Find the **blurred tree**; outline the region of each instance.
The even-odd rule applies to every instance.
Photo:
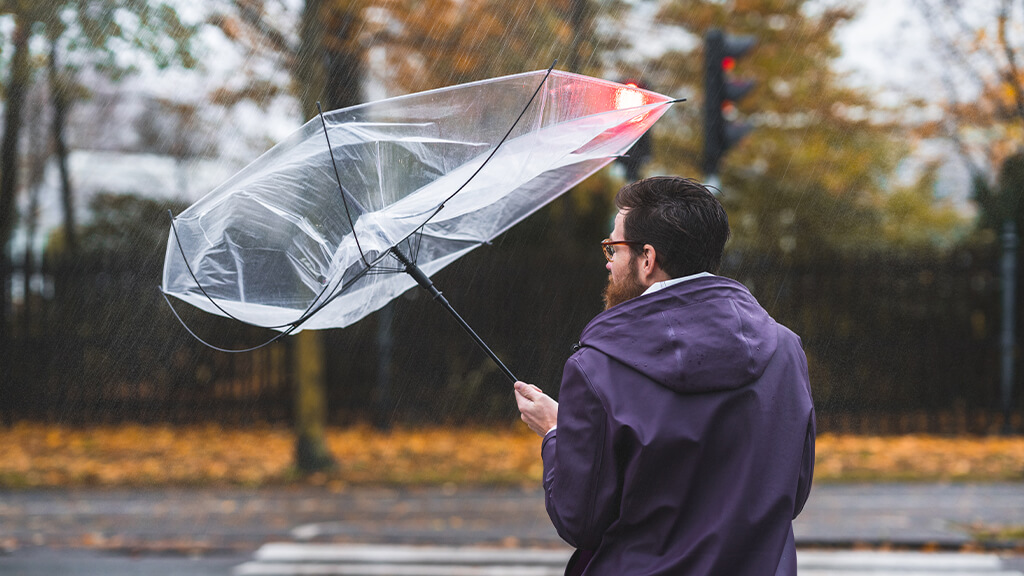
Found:
[[[95,260],[127,258],[136,261],[136,267],[150,271],[161,271],[167,241],[166,214],[169,209],[175,212],[182,212],[186,207],[181,201],[171,201],[163,199],[154,199],[132,194],[99,193],[90,200],[89,207],[91,218],[80,230],[82,253]],[[150,273],[141,277],[152,277]]]
[[[924,169],[923,176],[911,185],[897,188],[881,198],[881,222],[884,240],[893,247],[911,249],[916,247],[933,246],[946,249],[951,247],[964,238],[969,226],[966,220],[949,201],[941,202],[936,201],[934,192],[938,179],[939,165],[933,162]]]
[[[997,193],[992,195],[985,205],[986,212],[993,221],[993,225],[1010,220],[1016,222],[1018,232],[1024,223],[1024,151],[1018,151],[1005,159],[999,172],[997,184]]]
[[[289,19],[272,14],[263,0],[234,0],[221,6],[221,10],[210,19],[229,38],[246,46],[249,50],[281,63],[290,75],[292,92],[298,100],[304,120],[316,116],[318,101],[326,111],[362,103],[362,87],[365,80],[366,46],[363,30],[367,3],[356,0],[305,0],[297,21],[297,42],[288,30]],[[327,413],[324,337],[320,331],[301,330],[293,339],[295,396],[296,467],[303,472],[314,472],[337,466],[325,443],[325,425]],[[220,102],[229,104],[243,100],[251,100],[261,103],[282,92],[278,84],[262,75],[253,74],[243,85],[220,90],[215,98]]]
[[[15,20],[12,42],[14,50],[10,65],[10,76],[5,88],[5,112],[4,133],[0,149],[0,364],[8,365],[13,360],[8,356],[11,348],[9,344],[10,324],[9,315],[10,305],[9,292],[11,268],[7,246],[15,223],[14,204],[18,182],[17,166],[19,137],[24,99],[31,77],[31,71],[28,49],[31,21],[19,14]]]
[[[613,39],[597,32],[599,19],[608,14],[609,5],[588,0],[560,0],[549,2],[509,2],[495,0],[467,3],[456,0],[400,0],[383,3],[374,20],[373,39],[383,50],[386,75],[383,80],[388,89],[404,93],[413,92],[545,68],[557,58],[559,69],[585,74],[599,74],[604,63],[603,54],[613,44]],[[542,240],[555,240],[564,245],[570,243],[580,233],[581,210],[593,203],[588,194],[609,194],[606,188],[578,187],[553,203],[547,213],[553,224],[553,236]]]
[[[321,100],[326,111],[360,103],[365,56],[359,33],[362,27],[364,3],[356,0],[306,0],[300,21],[298,46],[293,62],[294,91],[299,99],[304,119],[317,115],[316,103]],[[296,464],[301,471],[310,472],[336,467],[336,462],[326,446],[325,433],[327,409],[324,344],[325,335],[318,331],[305,330],[296,334],[294,351],[296,452]]]
[[[1024,190],[1007,187],[1007,178],[1013,179],[1024,133],[1024,36],[1021,31],[1024,15],[1008,0],[981,0],[969,4],[931,0],[915,0],[915,4],[927,23],[942,64],[946,114],[936,127],[936,132],[943,134],[954,143],[972,175],[975,197],[980,209],[979,229],[993,239],[1007,219],[1015,220],[1018,230],[1024,229],[1024,211],[1019,200]],[[996,175],[1002,165],[1005,174],[999,183]]]
[[[45,84],[37,80],[29,91],[25,111],[25,119],[28,129],[26,141],[27,147],[25,155],[25,184],[28,200],[26,208],[21,217],[25,232],[25,246],[21,268],[22,278],[21,337],[30,337],[35,330],[32,313],[34,305],[33,290],[33,278],[37,272],[34,247],[40,213],[40,195],[45,175],[46,164],[52,153],[51,143],[47,136],[45,125],[46,105],[47,96]]]
[[[63,69],[59,64],[59,40],[66,27],[56,18],[55,24],[46,28],[49,42],[49,56],[47,60],[48,81],[53,114],[51,122],[54,151],[56,156],[61,183],[61,197],[64,216],[64,237],[68,255],[73,258],[77,253],[75,208],[68,164],[69,152],[65,132],[66,120],[76,92],[80,95],[85,90],[74,81],[74,76],[71,70]]]
[[[205,125],[200,116],[200,106],[194,103],[180,102],[157,97],[135,120],[135,128],[140,140],[140,151],[165,155],[174,159],[177,173],[177,194],[181,197],[187,197],[188,189],[188,172],[185,161],[201,157],[213,157],[216,153],[214,138],[209,134],[204,134]]]
[[[946,114],[937,127],[955,143],[973,174],[982,176],[991,184],[995,173],[1005,158],[1016,151],[1024,134],[1024,72],[1021,61],[1024,56],[1024,38],[1021,33],[1024,16],[1012,10],[1013,3],[1008,0],[979,0],[969,3],[940,0],[915,0],[914,4],[928,25],[937,57],[941,61],[942,83],[945,93]]]
[[[892,187],[891,175],[907,148],[893,136],[895,125],[865,92],[847,86],[832,67],[840,52],[834,38],[837,27],[855,16],[851,9],[802,1],[782,2],[763,0],[724,3],[704,0],[696,2],[671,2],[662,7],[661,18],[682,27],[699,38],[710,28],[720,28],[731,34],[748,34],[756,37],[757,45],[737,66],[737,74],[757,80],[753,94],[740,105],[754,130],[726,159],[722,167],[723,198],[733,223],[733,248],[792,257],[809,256],[818,251],[861,249],[878,245],[883,237],[879,232],[885,193]],[[660,141],[655,160],[669,172],[698,174],[701,154],[700,105],[688,102],[656,126]],[[701,94],[700,88],[690,83],[702,77],[701,60],[691,53],[671,52],[660,58],[647,77],[665,93],[684,95]]]
[[[5,85],[6,98],[4,130],[0,151],[0,260],[0,355],[6,355],[9,325],[8,315],[10,267],[6,248],[15,224],[13,205],[18,186],[18,158],[25,90],[31,82],[34,71],[30,55],[33,35],[45,33],[49,48],[50,74],[55,105],[54,128],[59,153],[66,157],[63,141],[63,121],[71,100],[70,83],[62,77],[56,59],[60,44],[70,54],[78,54],[95,69],[116,78],[134,69],[125,55],[125,48],[132,47],[140,57],[149,57],[159,68],[179,63],[187,68],[195,65],[190,44],[197,28],[184,24],[173,7],[165,2],[138,0],[64,0],[41,2],[34,0],[4,0],[0,5],[0,17],[13,20],[13,31],[10,39],[13,51]],[[65,179],[64,196],[66,224],[72,226],[68,241],[73,242],[74,236],[70,185]],[[0,363],[9,360],[0,356]]]
[[[509,2],[495,0],[467,3],[456,0],[399,0],[383,3],[383,10],[375,12],[375,41],[384,47],[388,86],[411,92],[446,86],[498,76],[545,68],[556,58],[560,59],[559,67],[581,73],[593,72],[601,67],[600,51],[605,47],[600,37],[594,33],[599,10],[590,0],[559,0],[551,2]]]

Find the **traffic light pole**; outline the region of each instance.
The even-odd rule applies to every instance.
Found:
[[[703,106],[704,132],[704,147],[701,167],[706,184],[720,190],[719,165],[725,153],[746,135],[752,129],[749,125],[734,121],[728,117],[727,110],[731,112],[734,108],[734,103],[746,96],[754,86],[754,81],[730,79],[727,73],[735,65],[735,60],[749,52],[755,44],[753,36],[731,36],[718,29],[711,29],[706,33],[704,41],[704,82],[705,96]]]
[[[1002,313],[1001,354],[1002,358],[1001,383],[1001,396],[1004,419],[1002,433],[1008,435],[1013,433],[1012,419],[1013,415],[1013,396],[1015,348],[1016,303],[1017,255],[1018,238],[1014,221],[1007,218],[1002,235],[1003,249],[1001,266],[1002,270]]]

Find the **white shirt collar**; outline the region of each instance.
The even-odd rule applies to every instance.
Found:
[[[687,276],[675,278],[668,280],[654,283],[646,289],[643,295],[650,294],[676,284],[687,281],[699,278],[713,276],[713,274],[706,272],[699,273]]]

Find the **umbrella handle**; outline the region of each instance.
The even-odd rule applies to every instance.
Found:
[[[458,313],[438,289],[434,285],[430,278],[396,245],[391,251],[404,266],[407,273],[454,317],[465,331],[474,339],[477,344],[495,363],[510,381],[514,383],[518,380],[499,358],[496,354]]]

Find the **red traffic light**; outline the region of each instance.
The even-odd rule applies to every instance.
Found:
[[[722,65],[722,69],[727,72],[731,72],[734,68],[736,63],[736,59],[731,56],[726,56],[721,59]]]

